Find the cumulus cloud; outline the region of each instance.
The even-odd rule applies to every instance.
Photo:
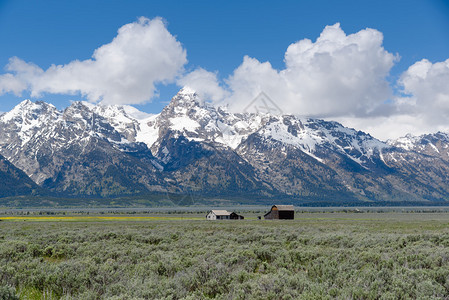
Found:
[[[8,65],[7,65],[5,70],[13,72],[16,74],[9,73],[0,75],[0,95],[6,93],[12,93],[16,95],[16,96],[20,96],[22,92],[30,87],[30,82],[35,78],[42,75],[43,71],[37,66],[31,63],[27,63],[23,61],[16,57],[9,59]]]
[[[336,119],[346,125],[369,132],[376,137],[384,139],[393,139],[410,133],[418,135],[440,131],[449,132],[449,59],[443,62],[432,63],[426,59],[424,59],[415,63],[406,70],[400,77],[397,84],[400,89],[400,95],[393,98],[391,103],[383,105],[386,111],[381,115],[362,118],[341,117]]]
[[[402,75],[399,81],[399,85],[403,88],[403,92],[409,96],[397,99],[399,108],[409,114],[423,114],[427,120],[427,123],[434,124],[438,124],[443,123],[448,124],[449,118],[449,59],[443,62],[432,63],[426,59],[422,59],[411,66]]]
[[[217,77],[217,73],[207,71],[202,68],[197,68],[197,69],[187,74],[178,80],[178,84],[182,86],[187,86],[191,88],[197,92],[201,98],[207,100],[211,100],[217,102],[225,98],[228,94],[226,90],[220,86]]]
[[[17,96],[21,96],[22,91],[26,89],[28,87],[27,86],[24,81],[23,81],[18,78],[17,78],[12,74],[3,74],[5,75],[0,75],[0,95],[7,93],[12,93],[16,95]]]
[[[377,116],[361,118],[353,117],[341,117],[333,118],[330,120],[339,122],[345,126],[366,132],[370,134],[374,137],[382,140],[395,139],[406,135],[410,133],[414,135],[418,135],[435,132],[439,130],[443,130],[443,128],[429,126],[429,125],[421,114],[416,115],[400,114],[395,115],[385,116]]]
[[[269,62],[261,62],[254,58],[245,56],[242,63],[226,81],[225,88],[230,91],[230,95],[226,100],[230,107],[240,109],[262,91],[269,95],[284,112],[316,117],[365,116],[377,114],[381,105],[393,95],[386,78],[398,57],[385,50],[382,45],[383,39],[382,33],[373,29],[365,29],[354,34],[346,35],[338,23],[324,29],[319,38],[314,42],[308,39],[301,40],[290,45],[287,49],[285,55],[285,68],[281,70],[275,70]]]
[[[183,66],[187,63],[186,52],[178,41],[167,29],[161,18],[149,19],[141,17],[138,21],[122,26],[111,43],[102,46],[94,51],[91,59],[82,61],[76,60],[64,65],[53,65],[45,71],[35,65],[16,58],[11,59],[7,69],[9,73],[0,76],[0,93],[12,92],[17,95],[26,90],[30,91],[32,97],[40,97],[43,93],[64,94],[75,94],[79,93],[92,102],[101,102],[107,104],[136,104],[145,102],[151,99],[156,93],[155,84],[171,82],[183,72]]]

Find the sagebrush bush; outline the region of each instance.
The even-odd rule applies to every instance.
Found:
[[[372,219],[368,220],[307,218],[293,221],[238,221],[234,222],[176,221],[72,223],[68,222],[2,222],[0,229],[0,299],[37,298],[36,294],[48,299],[306,299],[436,299],[449,297],[449,229],[446,221],[410,220],[398,221],[395,217],[385,220]]]
[[[13,287],[6,285],[0,285],[0,300],[19,300],[19,298],[16,293],[15,289]]]

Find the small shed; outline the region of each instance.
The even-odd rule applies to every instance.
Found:
[[[231,213],[226,210],[212,210],[206,215],[206,219],[209,220],[221,220],[230,219]]]
[[[264,215],[265,220],[266,219],[294,219],[294,206],[292,205],[273,205],[270,211]]]

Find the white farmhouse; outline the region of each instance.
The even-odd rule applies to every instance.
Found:
[[[230,219],[231,213],[226,210],[212,210],[207,214],[206,219],[209,220],[225,220]]]

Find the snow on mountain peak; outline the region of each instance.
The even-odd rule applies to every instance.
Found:
[[[442,132],[436,132],[438,133],[419,135],[421,136],[415,136],[411,134],[408,134],[395,140],[389,140],[388,143],[389,145],[409,151],[413,151],[421,153],[425,153],[429,155],[433,155],[438,154],[441,152],[446,152],[449,147],[449,134]]]
[[[394,140],[388,140],[387,143],[392,146],[398,147],[408,151],[413,149],[416,145],[420,139],[420,137],[416,136],[413,135],[409,133],[407,135]]]
[[[192,95],[196,94],[196,91],[188,86],[184,86],[178,93],[178,95]]]
[[[10,126],[14,128],[13,133],[8,137],[17,136],[20,140],[20,145],[22,146],[32,138],[41,127],[48,126],[52,121],[57,119],[61,114],[54,106],[41,101],[33,102],[29,100],[24,100],[13,108],[12,110],[0,116],[0,123],[2,123],[6,126]],[[1,140],[0,143],[4,142],[9,143],[7,140]]]
[[[26,99],[22,101],[16,106],[21,107],[25,107],[33,104],[33,102],[31,100],[27,99]]]
[[[34,103],[28,99],[21,102],[17,105],[10,111],[2,115],[0,119],[4,122],[8,122],[12,120],[17,120],[19,123],[27,119],[37,119],[41,117],[40,112],[45,110],[56,111],[56,109],[53,105],[40,101]]]
[[[168,107],[168,108],[177,107],[186,107],[199,106],[203,103],[196,92],[192,89],[188,87],[184,87],[173,97]]]

